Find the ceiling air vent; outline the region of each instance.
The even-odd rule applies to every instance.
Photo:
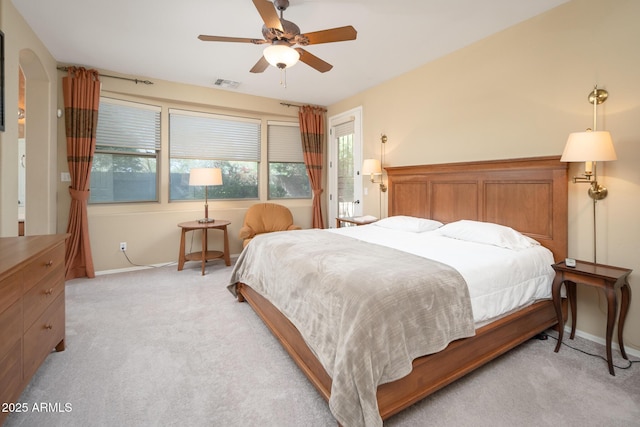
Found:
[[[217,86],[222,88],[235,89],[239,86],[240,83],[235,81],[228,80],[222,79],[218,79],[214,81],[214,86]]]

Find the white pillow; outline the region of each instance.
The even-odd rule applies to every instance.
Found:
[[[539,245],[537,241],[521,234],[509,227],[493,223],[465,220],[462,220],[442,226],[437,232],[444,236],[461,240],[492,245],[515,250],[524,249]]]
[[[442,223],[434,220],[408,216],[398,215],[400,216],[393,216],[379,220],[373,224],[373,225],[390,229],[417,233],[435,230],[443,225]]]

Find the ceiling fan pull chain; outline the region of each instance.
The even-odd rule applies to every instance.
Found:
[[[280,85],[282,85],[286,90],[287,85],[286,80],[286,68],[282,68],[281,70],[281,74]]]

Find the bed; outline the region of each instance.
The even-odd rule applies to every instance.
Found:
[[[504,225],[519,231],[548,249],[550,262],[566,258],[567,240],[567,166],[556,157],[535,158],[387,168],[389,180],[389,217],[404,216],[438,221],[449,226],[464,220]],[[332,399],[332,382],[343,384],[341,374],[332,366],[325,369],[327,356],[292,313],[303,304],[287,308],[279,302],[272,303],[269,289],[258,292],[247,284],[254,279],[240,280],[232,279],[231,288],[240,301],[247,301],[270,329],[323,397],[327,400],[334,415],[345,424],[381,425],[382,421],[557,323],[553,303],[547,298],[526,304],[481,324],[472,323],[472,331],[468,326],[452,327],[437,345],[418,357],[413,348],[406,351],[412,359],[406,373],[404,367],[376,386],[374,401],[378,413],[375,419],[363,417],[361,421],[353,422],[342,414],[336,396]],[[314,239],[319,250],[350,254],[345,258],[366,261],[359,253],[367,254],[383,250],[367,242],[327,231],[309,231],[300,238]],[[419,269],[433,267],[420,265],[417,272],[409,271],[416,260],[409,255],[397,256],[385,251],[377,258],[379,263],[388,258],[395,265],[407,259],[401,270],[409,283],[419,275]],[[302,274],[298,281],[283,277],[283,282],[310,283],[310,275],[298,271],[289,274]],[[460,304],[454,317],[468,317],[468,306]],[[324,236],[330,234],[336,235],[338,247]],[[300,325],[305,337],[283,312]],[[451,324],[448,319],[435,319],[440,324]],[[394,351],[386,351],[385,358],[395,357]],[[353,247],[345,240],[359,240]],[[276,264],[271,270],[284,271]],[[238,261],[243,264],[244,251]],[[315,324],[323,323],[323,319],[316,319]],[[304,294],[304,301],[313,301]],[[323,297],[329,300],[333,297],[328,294]],[[335,264],[340,262],[338,258],[333,258]],[[408,304],[413,297],[401,303]],[[370,352],[378,355],[380,349]],[[293,286],[292,295],[298,292]],[[357,318],[353,324],[360,324]]]

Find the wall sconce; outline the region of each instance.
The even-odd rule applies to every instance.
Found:
[[[594,131],[588,130],[584,132],[576,132],[570,134],[562,156],[561,161],[568,162],[585,162],[585,171],[583,176],[573,178],[573,183],[589,183],[590,187],[588,191],[589,196],[595,201],[604,199],[608,194],[608,190],[597,182],[597,161],[609,161],[617,159],[610,133],[605,131]]]
[[[20,107],[18,109],[18,120],[22,120],[25,119],[26,115],[25,109]]]
[[[363,163],[362,172],[363,176],[366,175],[370,175],[370,181],[373,183],[378,183],[380,186],[380,191],[386,192],[387,188],[385,184],[382,181],[382,173],[381,164],[379,160],[375,159],[365,159]],[[375,181],[375,176],[380,176],[380,181]]]
[[[380,186],[380,192],[387,192],[387,186],[383,183],[382,174],[382,164],[384,163],[385,145],[384,145],[387,141],[387,135],[381,135],[381,160],[373,159],[365,159],[363,163],[362,170],[362,175],[370,175],[370,179],[372,183],[378,183]],[[378,175],[380,176],[380,181],[376,181],[374,177]]]
[[[208,217],[208,185],[223,185],[221,169],[217,168],[195,168],[190,170],[189,183],[190,186],[205,186],[205,217],[197,221],[200,223],[205,223],[214,222],[214,219]]]
[[[588,183],[590,186],[588,193],[593,200],[594,254],[594,262],[596,262],[596,237],[597,233],[596,224],[596,202],[607,197],[609,191],[597,182],[597,161],[611,161],[617,159],[610,133],[606,131],[597,131],[597,105],[605,102],[608,97],[608,92],[603,89],[598,89],[596,84],[593,91],[589,93],[588,99],[593,105],[593,129],[588,129],[584,132],[575,132],[570,134],[560,160],[564,162],[585,162],[585,171],[583,176],[573,177],[573,183]]]

